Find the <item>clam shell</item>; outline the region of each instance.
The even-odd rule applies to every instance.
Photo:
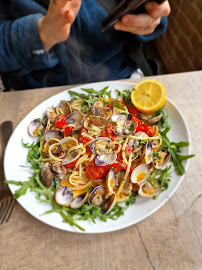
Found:
[[[131,175],[131,181],[132,183],[136,183],[140,185],[144,183],[145,182],[147,177],[149,174],[149,166],[145,164],[140,164],[142,165],[137,166],[133,171]]]
[[[117,154],[115,153],[107,153],[109,154],[104,154],[98,155],[95,159],[95,164],[98,166],[105,166],[111,164],[115,162],[117,158]]]
[[[152,145],[150,141],[148,141],[145,146],[145,150],[144,152],[145,156],[144,159],[145,157],[145,162],[146,164],[150,164],[153,160],[153,154]]]
[[[52,184],[53,178],[53,174],[50,168],[50,164],[51,163],[47,162],[42,166],[41,173],[41,179],[42,183],[48,187],[49,188]]]
[[[157,184],[157,187],[155,188],[148,182],[144,183],[146,184],[141,185],[138,191],[138,194],[142,197],[150,198],[155,196],[160,193],[162,189],[161,185]]]
[[[108,214],[114,207],[116,203],[116,196],[114,192],[113,194],[108,197],[108,198],[104,200],[101,206],[102,214]]]
[[[56,138],[60,140],[63,138],[64,138],[64,133],[62,131],[58,130],[51,130],[45,133],[44,134],[43,136],[46,141],[47,141],[52,138]]]
[[[162,160],[158,159],[154,160],[153,164],[156,169],[161,169],[161,170],[165,168],[171,157],[171,153],[167,150],[161,150],[156,152],[160,153],[160,156],[163,156],[162,158],[164,159]]]
[[[106,194],[106,189],[102,186],[96,186],[98,187],[94,188],[89,197],[89,201],[92,205],[99,206],[102,204],[105,198]]]
[[[87,198],[88,194],[86,191],[85,193],[83,193],[79,195],[70,203],[70,207],[74,209],[76,209],[82,206],[85,202]]]
[[[91,144],[90,145],[90,150],[94,153],[99,155],[100,154],[108,153],[109,151],[109,149],[111,141],[109,138],[105,137],[100,137],[97,139],[93,140]],[[105,147],[108,146],[107,148]]]
[[[69,103],[65,100],[61,100],[60,103],[60,105],[59,105],[64,114],[67,116],[71,113],[71,109]]]
[[[30,136],[38,136],[37,130],[38,131],[43,131],[44,127],[38,120],[34,120],[32,121],[31,121],[28,127],[28,132]]]
[[[73,113],[69,114],[66,120],[67,124],[73,124],[74,126],[74,130],[78,130],[82,127],[83,123],[83,114],[79,111],[74,111],[76,112],[71,112]]]
[[[56,191],[55,198],[56,202],[60,205],[67,206],[69,206],[71,202],[73,197],[73,193],[71,189],[67,186],[64,186],[60,188]]]

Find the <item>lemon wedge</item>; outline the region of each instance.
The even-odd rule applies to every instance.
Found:
[[[156,80],[152,79],[146,79],[136,84],[131,94],[131,101],[134,106],[141,112],[146,113],[151,113],[156,111],[161,107],[162,107],[165,101],[165,89],[162,83]]]

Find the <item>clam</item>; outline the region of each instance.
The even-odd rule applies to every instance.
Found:
[[[116,180],[117,186],[121,186],[120,185],[122,182],[124,178],[125,174],[126,171],[124,170],[122,170],[118,172],[116,176]]]
[[[140,164],[142,165],[138,165],[133,171],[131,175],[131,182],[134,183],[141,185],[142,184],[146,181],[146,179],[149,174],[149,166],[145,164]]]
[[[103,103],[99,100],[95,102],[92,108],[92,111],[93,115],[96,115],[96,109],[99,107],[103,107]]]
[[[46,114],[48,119],[50,122],[54,122],[57,116],[55,109],[52,107],[48,107],[46,110]]]
[[[71,109],[69,103],[67,101],[63,100],[60,101],[60,105],[59,105],[61,110],[62,110],[65,115],[67,116],[71,113]]]
[[[95,116],[98,116],[103,117],[108,119],[112,116],[112,112],[110,108],[106,107],[98,107],[95,111]]]
[[[105,153],[107,154],[102,154],[97,156],[95,159],[95,164],[98,166],[105,166],[111,164],[115,162],[117,158],[117,154],[115,153]]]
[[[145,132],[139,131],[135,133],[132,135],[141,139],[142,138],[148,138],[149,137]]]
[[[62,165],[65,165],[71,163],[75,161],[80,157],[81,151],[80,149],[77,149],[73,150],[69,153],[66,155],[62,161]]]
[[[113,192],[113,190],[116,185],[116,181],[114,169],[110,169],[110,170],[107,175],[106,178],[106,185],[109,192]]]
[[[156,155],[153,163],[155,168],[158,169],[164,169],[169,161],[171,156],[171,153],[167,150],[161,150],[157,151],[157,157]]]
[[[137,127],[137,123],[136,121],[130,122],[132,119],[132,115],[130,114],[127,115],[123,113],[117,113],[119,114],[114,114],[111,118],[111,119],[113,123],[113,132],[118,135],[122,136],[131,134],[135,131]]]
[[[94,153],[99,155],[100,154],[109,153],[111,140],[109,138],[105,137],[100,137],[97,139],[93,140],[93,141],[90,145],[90,150]]]
[[[116,203],[116,196],[114,192],[113,194],[109,196],[109,197],[104,200],[101,206],[102,215],[103,214],[108,214],[114,207]]]
[[[28,127],[28,131],[29,135],[34,136],[38,136],[39,134],[38,135],[37,131],[42,132],[43,132],[44,128],[44,127],[41,123],[41,122],[37,120],[32,120],[34,121],[31,121]]]
[[[76,209],[82,206],[85,202],[87,198],[88,194],[89,193],[85,192],[79,195],[73,200],[72,201],[70,204],[70,207],[74,209]]]
[[[53,174],[50,168],[50,164],[51,163],[47,162],[42,166],[41,173],[41,179],[42,183],[48,187],[49,188],[52,184],[53,178]]]
[[[163,115],[161,114],[157,116],[153,116],[155,115],[151,113],[145,114],[147,113],[139,113],[137,116],[139,119],[149,124],[152,124],[157,123],[161,119]]]
[[[162,189],[161,185],[156,183],[156,182],[151,184],[150,182],[146,182],[145,184],[141,185],[138,191],[138,194],[142,197],[153,197],[160,193]]]
[[[79,111],[74,111],[76,112],[72,112],[71,115],[70,113],[66,119],[67,124],[71,124],[74,125],[74,130],[78,130],[82,127],[83,123],[83,114]]]
[[[72,137],[66,137],[62,139],[58,142],[58,146],[59,148],[62,152],[66,152],[72,147],[78,145],[78,140]]]
[[[60,140],[63,138],[64,138],[64,133],[62,131],[58,130],[51,130],[45,133],[44,134],[43,136],[46,141],[47,141],[52,138],[56,138]]]
[[[67,171],[65,167],[61,165],[61,162],[57,161],[52,161],[51,163],[51,167],[52,171],[56,172],[55,173],[63,175],[66,174],[66,170]]]
[[[102,204],[105,198],[106,194],[106,189],[102,186],[98,186],[94,188],[89,197],[89,201],[92,205],[99,206]]]
[[[89,116],[90,122],[94,125],[98,127],[102,127],[106,125],[107,125],[108,119],[104,117],[98,116]]]
[[[69,206],[71,202],[73,197],[73,193],[71,189],[67,186],[64,186],[60,188],[56,191],[55,198],[56,202],[60,205],[67,206]]]
[[[148,141],[145,146],[144,156],[145,160],[146,165],[147,164],[150,164],[153,160],[153,155],[152,146],[150,141]]]

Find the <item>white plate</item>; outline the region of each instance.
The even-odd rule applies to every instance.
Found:
[[[47,107],[58,105],[61,99],[69,100],[69,95],[67,91],[64,91],[48,99],[39,105],[34,109],[22,120],[13,133],[8,143],[5,154],[4,164],[6,180],[27,181],[28,177],[32,175],[32,171],[28,169],[20,167],[20,165],[29,166],[27,160],[27,149],[24,148],[21,143],[21,139],[27,143],[31,143],[33,138],[30,137],[27,132],[27,127],[31,120],[38,118],[42,118]],[[137,223],[149,216],[163,206],[168,199],[172,196],[182,181],[183,177],[176,174],[172,167],[172,176],[169,188],[160,195],[157,200],[142,198],[138,198],[135,204],[127,209],[124,216],[121,216],[117,221],[109,220],[106,223],[96,219],[96,225],[90,221],[78,221],[79,225],[86,229],[84,233],[100,233],[113,231],[121,229]],[[44,212],[51,209],[50,205],[39,203],[35,198],[35,194],[29,191],[28,191],[26,195],[20,197],[18,201],[24,209],[36,218],[47,224],[60,229],[73,232],[82,232],[66,223],[62,222],[62,217],[56,213],[40,216]],[[168,134],[171,141],[190,141],[190,137],[187,125],[179,109],[167,98],[165,104],[169,117],[169,122],[171,123],[172,127]],[[127,89],[132,90],[134,84],[122,82],[102,82],[85,85],[82,87],[87,88],[92,88],[100,90],[108,85],[112,93],[113,97],[116,97],[115,89],[123,90]],[[182,154],[186,155],[190,155],[190,146],[182,149]],[[13,194],[19,187],[14,185],[9,185],[10,188]],[[82,92],[79,86],[70,90],[77,92]],[[184,161],[185,170],[187,169],[188,161]]]

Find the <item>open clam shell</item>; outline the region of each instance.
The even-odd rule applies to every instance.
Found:
[[[104,117],[100,116],[89,116],[90,122],[94,125],[98,127],[102,127],[107,125],[108,119]]]
[[[113,194],[109,196],[109,197],[104,200],[101,206],[102,215],[103,214],[108,214],[114,207],[116,203],[116,196],[114,192]]]
[[[147,177],[149,174],[149,166],[145,164],[140,164],[142,165],[137,166],[133,171],[131,175],[131,181],[132,183],[136,183],[140,185],[144,183],[145,182]]]
[[[75,161],[80,157],[81,151],[80,149],[76,149],[74,150],[73,150],[65,156],[65,157],[62,161],[62,165],[66,165]]]
[[[83,114],[79,111],[74,111],[76,112],[72,112],[71,115],[70,113],[66,119],[67,124],[73,124],[74,126],[74,130],[78,130],[82,127],[83,123]]]
[[[37,136],[40,135],[36,132],[38,131],[43,132],[44,128],[44,127],[38,120],[34,120],[32,121],[31,121],[28,127],[28,132],[30,136]]]
[[[48,187],[49,188],[52,184],[53,178],[53,174],[50,168],[50,164],[51,163],[47,162],[42,166],[41,173],[41,179],[42,183]]]
[[[105,153],[107,154],[102,154],[97,156],[95,159],[95,164],[98,166],[105,166],[111,164],[115,162],[117,158],[117,154],[115,153]]]
[[[48,119],[50,122],[54,122],[57,116],[55,109],[52,107],[48,107],[46,110],[46,114]]]
[[[109,138],[105,137],[100,137],[97,139],[93,140],[91,144],[90,145],[90,150],[94,153],[99,155],[100,154],[109,153],[110,146],[111,140]]]
[[[106,178],[106,183],[107,189],[109,192],[113,192],[113,188],[115,187],[116,183],[115,173],[114,169],[110,169],[110,170],[107,175]]]
[[[64,138],[64,133],[62,131],[58,130],[51,130],[45,133],[44,134],[43,136],[46,141],[50,140],[48,139],[56,138],[60,140],[63,138]]]
[[[66,152],[72,147],[78,145],[78,140],[72,137],[66,137],[62,139],[58,142],[58,145],[61,150],[61,151]]]
[[[76,209],[82,206],[85,202],[88,196],[88,194],[89,193],[85,192],[79,195],[73,200],[72,201],[70,204],[70,207],[74,209]]]
[[[148,141],[145,146],[144,156],[145,162],[146,164],[150,164],[153,160],[153,154],[152,145],[150,141]]]
[[[146,184],[141,185],[138,191],[138,194],[142,197],[150,198],[155,196],[161,192],[162,188],[160,184],[155,183],[155,185],[148,182],[144,183]]]
[[[102,204],[105,198],[106,194],[106,189],[102,186],[98,186],[94,188],[89,197],[89,201],[92,205],[99,206]]]
[[[161,170],[165,168],[167,165],[171,157],[171,153],[167,150],[161,150],[157,151],[158,154],[156,158],[154,159],[153,164],[156,169],[161,169]]]
[[[60,205],[67,206],[69,206],[71,202],[73,197],[73,193],[71,189],[67,186],[64,186],[60,188],[56,191],[55,198],[56,202]]]
[[[71,108],[69,104],[66,100],[61,100],[60,103],[59,108],[60,106],[60,108],[67,117],[72,111],[71,110]]]

